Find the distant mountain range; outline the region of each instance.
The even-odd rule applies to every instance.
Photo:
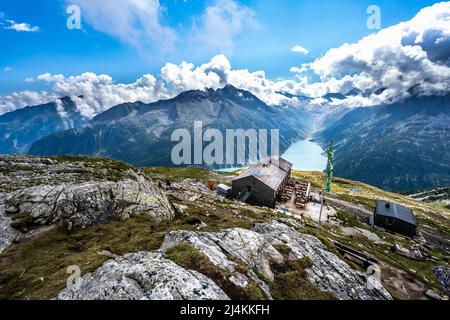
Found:
[[[57,132],[73,128],[79,127],[87,123],[87,119],[83,117],[77,109],[75,104],[70,98],[66,97],[57,101],[42,105],[23,108],[5,114],[0,116],[0,154],[27,153],[34,142],[39,139]]]
[[[193,121],[202,121],[204,129],[215,128],[223,131],[227,129],[264,129],[280,128],[280,140],[281,153],[296,141],[314,135],[314,140],[325,146],[332,140],[336,147],[335,175],[368,183],[387,190],[403,191],[450,186],[450,96],[438,97],[414,97],[397,104],[351,109],[342,107],[308,106],[309,97],[296,96],[307,107],[269,106],[252,94],[229,85],[221,89],[211,89],[187,91],[171,99],[148,104],[140,102],[126,103],[113,107],[89,121],[81,115],[70,98],[63,98],[53,103],[21,109],[0,116],[0,153],[29,153],[35,155],[80,155],[109,157],[140,166],[171,165],[171,149],[176,144],[169,139],[175,129],[185,128],[192,130]],[[332,93],[323,97],[328,100],[344,99],[345,95]],[[349,92],[346,96],[361,94],[356,89]]]
[[[342,117],[335,119],[316,135],[316,139],[324,146],[333,141],[336,147],[336,156],[335,173],[339,176],[368,183],[386,190],[399,191],[406,191],[441,186],[450,186],[450,95],[441,97],[413,97],[403,102],[384,106],[357,108],[346,113]]]
[[[92,119],[86,126],[53,134],[39,140],[32,145],[30,153],[34,155],[52,155],[61,154],[109,157],[140,166],[159,165],[171,165],[171,150],[176,143],[171,141],[171,135],[174,130],[184,128],[192,129],[194,121],[203,121],[203,129],[214,128],[223,132],[227,129],[280,129],[280,147],[282,151],[287,149],[292,143],[301,138],[306,131],[307,116],[297,109],[272,107],[267,105],[252,94],[246,91],[237,89],[229,85],[220,90],[207,89],[203,91],[197,90],[184,92],[172,99],[149,104],[140,102],[123,104],[112,108]]]

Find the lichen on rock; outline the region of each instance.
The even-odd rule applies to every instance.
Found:
[[[0,194],[0,253],[12,243],[16,240],[17,240],[19,236],[19,232],[13,228],[11,226],[11,218],[7,217],[5,214],[5,207],[3,203],[2,205],[2,199],[3,195]]]
[[[165,196],[156,189],[151,182],[135,172],[134,179],[127,178],[117,182],[111,181],[98,181],[79,183],[72,183],[57,185],[43,185],[26,188],[10,193],[5,200],[6,211],[13,219],[32,219],[31,226],[38,226],[61,223],[69,230],[76,228],[84,228],[99,223],[103,223],[113,218],[120,218],[125,219],[132,215],[146,214],[156,223],[166,220],[171,220],[174,215],[174,211],[170,203]]]
[[[240,277],[247,277],[259,283],[262,290],[270,295],[267,281],[274,281],[275,276],[272,265],[283,265],[285,262],[283,254],[276,249],[278,245],[286,246],[291,250],[292,258],[297,260],[308,258],[311,262],[311,267],[306,270],[309,281],[322,291],[332,294],[341,299],[347,300],[356,299],[391,299],[389,293],[376,281],[372,285],[373,289],[368,289],[366,276],[352,269],[349,265],[327,250],[325,246],[318,239],[313,236],[300,233],[293,228],[279,222],[271,222],[255,225],[252,230],[247,230],[238,228],[223,230],[216,232],[204,232],[178,231],[167,234],[160,250],[165,251],[181,243],[188,243],[208,257],[214,265],[230,270]],[[248,274],[244,275],[236,270],[236,259],[246,266]]]
[[[227,295],[211,280],[205,276],[193,270],[187,270],[164,258],[161,253],[139,252],[126,255],[107,262],[93,273],[86,274],[75,283],[74,287],[65,289],[58,295],[57,299],[62,300],[228,300]]]
[[[316,286],[322,290],[331,293],[344,300],[390,300],[392,298],[388,292],[377,280],[370,278],[371,286],[368,286],[368,281],[366,275],[353,269],[346,263],[334,254],[328,251],[324,244],[318,239],[311,235],[301,233],[290,227],[278,222],[272,222],[268,223],[255,225],[252,230],[259,234],[271,245],[281,244],[290,248],[295,259],[301,259],[306,257],[311,261],[312,267],[306,270],[309,280]]]

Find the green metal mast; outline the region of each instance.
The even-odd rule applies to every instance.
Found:
[[[324,202],[324,196],[326,192],[331,192],[333,174],[334,166],[334,157],[333,142],[330,142],[330,146],[328,150],[325,151],[324,155],[327,156],[328,161],[327,162],[326,175],[326,179],[323,190],[322,189],[321,200],[321,205],[318,224],[318,229],[320,228]]]
[[[328,159],[326,171],[327,177],[325,185],[323,191],[326,192],[331,192],[331,188],[333,175],[334,167],[334,157],[333,142],[330,142],[330,146],[328,150],[325,151],[325,155],[326,155]]]

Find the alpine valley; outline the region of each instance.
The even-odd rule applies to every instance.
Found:
[[[67,97],[52,103],[20,109],[0,116],[0,152],[6,154],[20,153],[44,156],[59,155],[81,155],[112,158],[139,166],[171,165],[171,150],[175,144],[171,139],[172,131],[182,128],[192,130],[194,121],[202,121],[204,129],[215,128],[223,131],[228,128],[245,130],[253,128],[280,129],[280,151],[283,152],[296,141],[311,137],[325,148],[332,140],[336,148],[335,176],[361,181],[391,191],[408,191],[450,186],[450,96],[414,97],[394,104],[371,107],[352,108],[314,107],[306,97],[299,106],[269,106],[249,92],[228,85],[221,89],[209,89],[184,92],[173,98],[152,103],[133,102],[117,105],[89,120],[83,117],[77,110],[73,101]],[[330,100],[346,97],[329,94],[323,98]]]

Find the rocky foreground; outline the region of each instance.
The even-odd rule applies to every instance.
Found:
[[[30,179],[38,180],[40,184],[0,194],[0,228],[2,232],[0,236],[0,252],[14,241],[19,240],[22,236],[17,230],[24,234],[42,227],[62,224],[68,231],[77,228],[84,228],[97,224],[106,222],[114,218],[126,219],[133,215],[147,214],[157,224],[163,220],[171,220],[174,216],[174,211],[168,199],[158,191],[148,179],[136,172],[131,170],[124,172],[122,177],[116,177],[118,181],[108,181],[108,172],[97,172],[98,168],[87,169],[83,161],[74,167],[86,168],[70,179],[57,184],[45,184],[46,180],[55,172],[62,174],[67,170],[69,178],[72,167],[50,159],[11,157],[6,157],[1,163],[3,170],[16,167],[26,171],[24,175],[19,171],[12,171],[2,182],[6,180],[15,181]],[[88,182],[90,176],[85,173],[90,173],[92,180]],[[95,174],[101,175],[94,179]]]
[[[223,279],[244,292],[250,285],[256,285],[266,299],[272,299],[269,286],[264,280],[273,282],[276,276],[276,268],[283,268],[286,263],[286,259],[294,261],[307,258],[311,261],[311,266],[305,270],[309,281],[320,290],[329,293],[336,298],[348,300],[353,299],[371,300],[376,299],[391,299],[389,293],[377,282],[373,280],[374,288],[369,290],[367,276],[363,273],[354,271],[349,265],[342,261],[335,255],[327,251],[324,245],[315,237],[299,233],[287,225],[275,222],[263,224],[256,224],[252,230],[238,229],[229,229],[216,232],[200,232],[178,231],[167,234],[160,250],[153,252],[143,252],[128,254],[106,263],[94,273],[85,275],[75,287],[63,290],[58,296],[59,299],[192,299],[226,299],[230,298],[213,280],[197,272],[180,267],[165,258],[165,252],[186,243],[208,258],[214,267],[228,275],[227,279]],[[280,247],[289,251],[288,256],[282,254]]]
[[[175,185],[176,191],[168,192],[159,189],[153,178],[159,179],[157,175],[110,160],[79,158],[40,158],[20,156],[2,156],[0,176],[0,254],[0,294],[0,298],[79,299],[191,299],[200,300],[223,299],[354,299],[369,300],[392,299],[391,294],[374,278],[342,259],[323,239],[301,232],[304,226],[301,221],[285,218],[270,210],[242,205],[222,198],[206,189],[203,183],[193,180],[183,180]],[[70,284],[65,271],[69,265],[79,265],[82,271],[81,278]],[[197,187],[188,189],[184,184]]]

